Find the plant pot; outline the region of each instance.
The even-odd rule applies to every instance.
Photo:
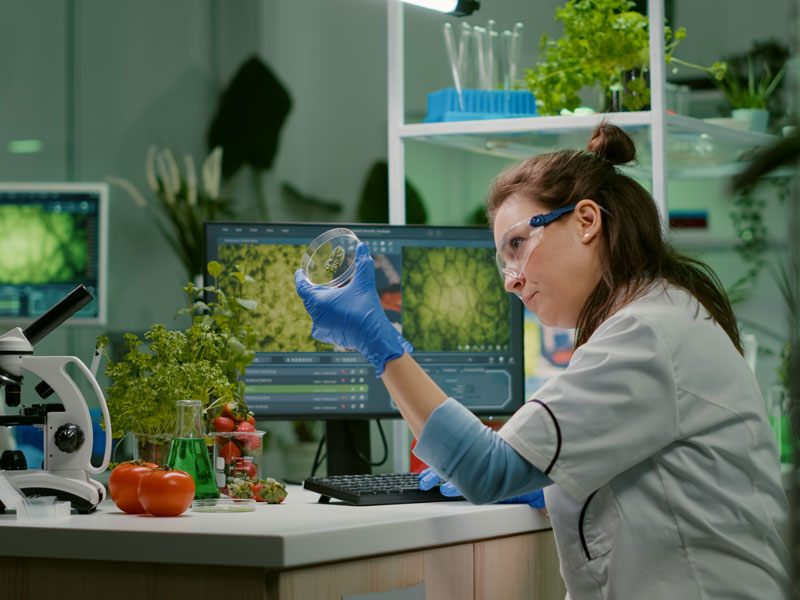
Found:
[[[735,120],[747,123],[747,129],[759,132],[766,132],[769,118],[769,112],[767,109],[755,108],[740,108],[732,110],[731,117]]]
[[[133,432],[134,446],[133,456],[134,460],[141,460],[154,463],[160,466],[166,466],[169,454],[172,436],[171,434],[147,434]]]

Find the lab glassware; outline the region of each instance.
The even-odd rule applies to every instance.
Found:
[[[195,499],[219,498],[219,492],[213,472],[209,451],[201,425],[202,403],[198,400],[180,400],[176,402],[177,408],[177,423],[175,436],[172,440],[167,465],[170,469],[178,469],[188,472],[193,478],[195,482]]]
[[[241,498],[252,498],[252,490],[251,485],[257,485],[262,478],[263,442],[265,431],[256,431],[240,432],[214,432],[214,467],[216,484],[222,497]]]
[[[335,228],[326,231],[313,240],[306,249],[301,261],[301,267],[312,284],[330,287],[341,287],[347,284],[352,278],[355,272],[355,255],[357,246],[359,242],[358,238],[351,230],[344,228]]]

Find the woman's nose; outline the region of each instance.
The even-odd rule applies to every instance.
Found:
[[[522,288],[524,284],[524,275],[521,273],[516,275],[506,274],[504,280],[504,286],[507,291],[511,293],[518,293]]]

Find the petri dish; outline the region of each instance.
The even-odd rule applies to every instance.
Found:
[[[202,499],[194,500],[191,506],[192,512],[251,512],[255,510],[256,506],[256,499],[219,498],[217,499]]]
[[[313,240],[307,247],[301,261],[301,267],[311,283],[328,287],[340,287],[347,284],[353,276],[355,271],[355,257],[356,249],[359,239],[353,232],[345,228],[334,228],[326,231]]]

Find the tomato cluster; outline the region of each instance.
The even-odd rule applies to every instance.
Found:
[[[136,514],[148,513],[157,516],[177,516],[186,511],[192,503],[195,493],[195,482],[191,475],[184,471],[160,467],[154,463],[137,460],[119,464],[111,472],[108,485],[110,495],[112,500],[119,509],[127,513]]]

